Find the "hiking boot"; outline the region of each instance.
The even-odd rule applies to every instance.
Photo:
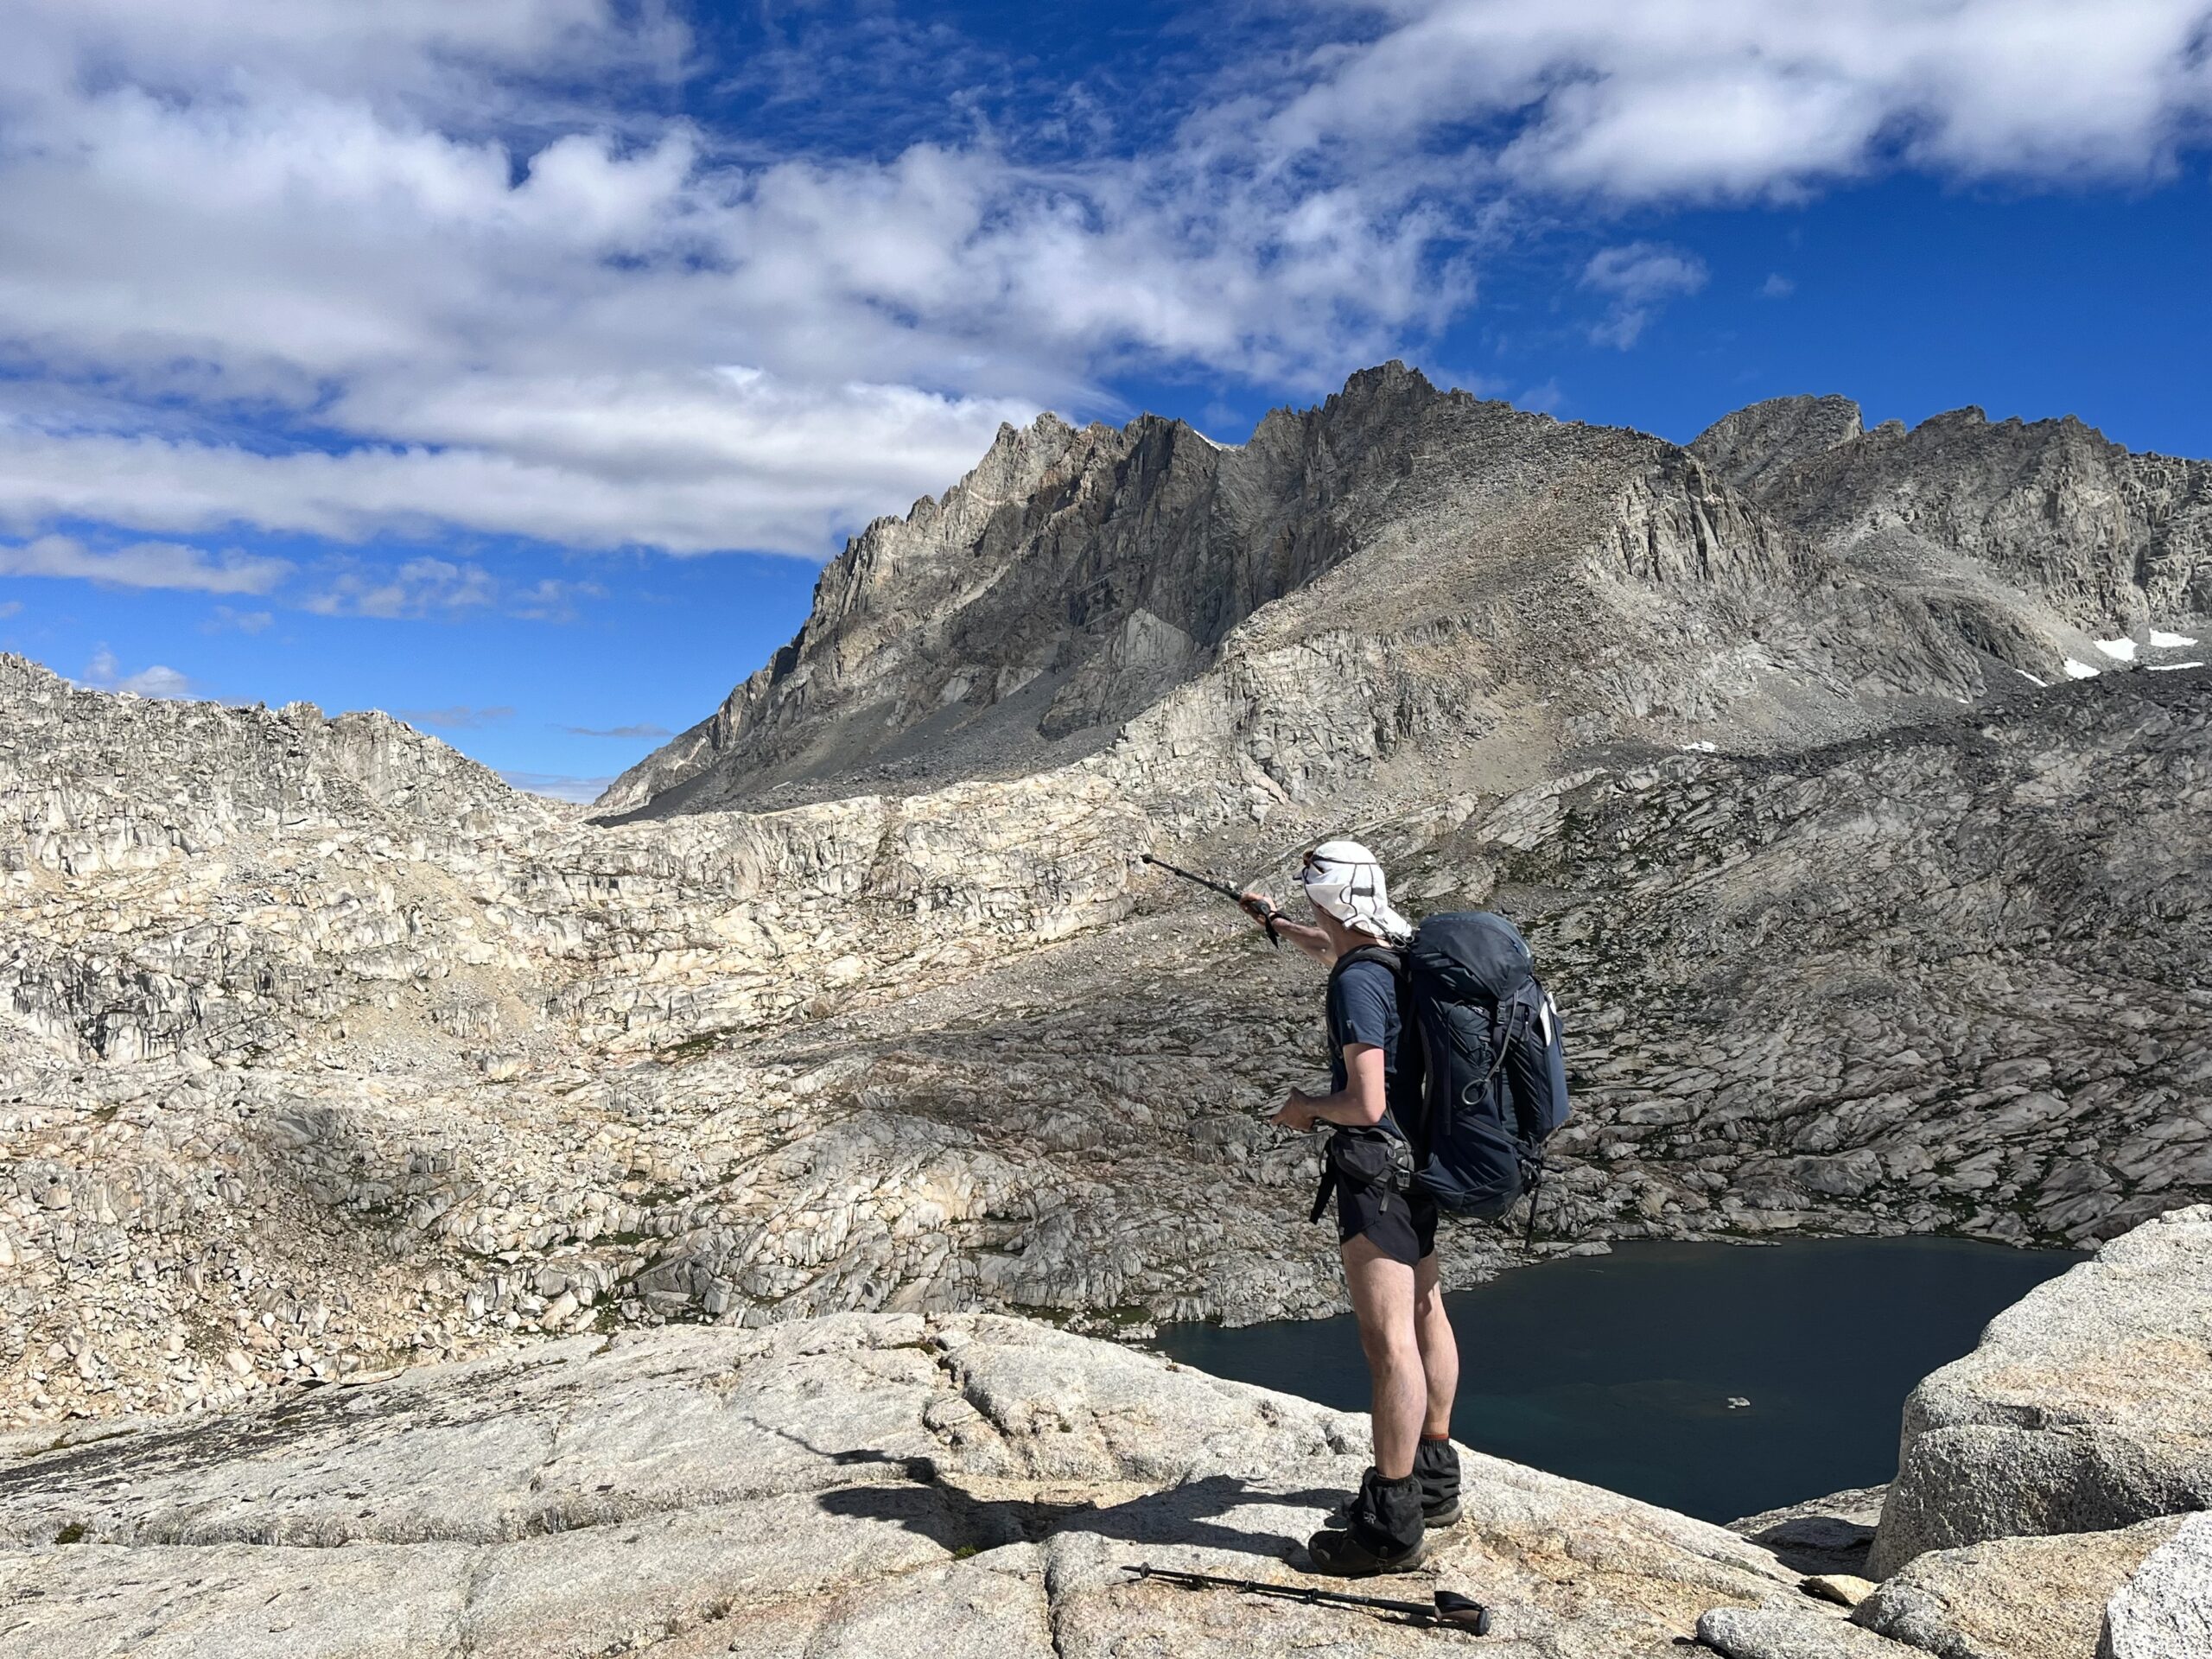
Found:
[[[1314,1534],[1306,1543],[1313,1573],[1349,1578],[1406,1571],[1419,1564],[1424,1554],[1425,1541],[1417,1478],[1409,1476],[1401,1480],[1386,1480],[1370,1467],[1351,1505],[1347,1525],[1341,1529],[1325,1529]]]
[[[1419,1446],[1413,1472],[1420,1484],[1423,1524],[1429,1530],[1448,1528],[1456,1523],[1461,1514],[1459,1498],[1460,1468],[1458,1454],[1448,1439],[1423,1439]],[[1342,1501],[1324,1521],[1325,1527],[1340,1529],[1349,1528],[1357,1500],[1357,1494]]]

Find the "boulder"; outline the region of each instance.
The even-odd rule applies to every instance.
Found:
[[[521,1356],[420,1370],[371,1387],[321,1389],[268,1409],[149,1422],[54,1446],[13,1442],[0,1468],[0,1649],[16,1659],[130,1652],[139,1659],[567,1659],[601,1654],[800,1656],[1264,1656],[1294,1650],[1432,1655],[1434,1635],[1363,1613],[1137,1581],[1140,1563],[1306,1586],[1299,1546],[1365,1465],[1365,1420],[1194,1371],[1157,1357],[1004,1316],[849,1315],[757,1329],[684,1327],[546,1344]],[[1469,1452],[1463,1516],[1420,1571],[1376,1584],[1377,1593],[1424,1600],[1445,1586],[1484,1600],[1507,1643],[1567,1659],[1666,1652],[1715,1604],[1748,1607],[1793,1592],[1794,1574],[1727,1529]],[[1878,1640],[1830,1618],[1841,1640]]]
[[[2198,1659],[2212,1651],[2212,1515],[2199,1514],[2187,1520],[2169,1540],[2154,1551],[2107,1605],[2097,1648],[2098,1659]]]
[[[1868,1575],[1885,1579],[1923,1553],[2005,1537],[2114,1530],[2159,1516],[2212,1506],[2212,1206],[2200,1205],[2168,1212],[2104,1246],[2094,1259],[2035,1290],[1990,1323],[1974,1352],[1925,1378],[1905,1404],[1898,1477],[1887,1491]]]
[[[2111,1532],[2010,1539],[1923,1554],[1880,1586],[1851,1615],[1857,1624],[1946,1659],[2084,1659],[2095,1645],[2107,1600],[2180,1526],[2179,1517],[2169,1517]]]
[[[1698,1641],[1731,1659],[1922,1659],[1916,1650],[1848,1623],[1834,1611],[1802,1604],[1777,1602],[1757,1607],[1734,1607],[1710,1610],[1698,1621]]]
[[[1774,1552],[1785,1566],[1812,1576],[1847,1575],[1855,1578],[1864,1572],[1886,1489],[1877,1487],[1840,1492],[1731,1522],[1728,1529]]]

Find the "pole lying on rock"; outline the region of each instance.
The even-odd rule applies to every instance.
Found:
[[[1313,1605],[1340,1605],[1400,1615],[1426,1625],[1465,1630],[1478,1636],[1490,1633],[1491,1614],[1484,1605],[1456,1592],[1439,1589],[1431,1604],[1351,1594],[1298,1586],[1228,1578],[1203,1573],[1158,1568],[1142,1563],[1124,1568],[1141,1580],[1155,1579],[1189,1588],[1223,1588]]]
[[[1184,880],[1205,887],[1227,898],[1249,913],[1254,913],[1240,892],[1228,883],[1179,868],[1147,854],[1139,855],[1142,862],[1152,865]],[[1279,946],[1281,941],[1274,912],[1270,912],[1262,918],[1272,944]]]

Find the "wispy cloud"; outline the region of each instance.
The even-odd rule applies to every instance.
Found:
[[[606,597],[607,589],[598,582],[544,579],[506,594],[501,602],[507,613],[524,620],[560,623],[574,621],[591,601]]]
[[[144,541],[108,550],[95,550],[67,535],[47,535],[22,543],[0,544],[0,576],[74,578],[116,587],[178,589],[226,594],[258,594],[269,592],[294,569],[287,560],[231,552],[213,554],[178,543]]]
[[[415,726],[449,730],[479,729],[512,721],[516,710],[509,706],[477,707],[451,706],[435,709],[402,709],[392,711],[397,718]]]
[[[23,608],[22,601],[0,601],[0,620],[10,619],[20,613]]]
[[[399,619],[481,609],[493,607],[499,594],[498,582],[482,566],[423,556],[407,561],[395,568],[341,569],[322,576],[315,591],[302,600],[303,608],[317,614]]]
[[[1794,294],[1796,286],[1794,281],[1782,273],[1775,272],[1768,275],[1757,290],[1758,298],[1772,300],[1786,298]]]
[[[203,632],[213,633],[232,631],[251,635],[258,634],[274,623],[274,613],[267,610],[240,611],[226,605],[218,605],[202,627]]]
[[[656,724],[639,723],[604,728],[597,728],[577,726],[566,726],[559,728],[569,734],[596,738],[623,739],[644,739],[664,738],[673,735],[670,729]]]
[[[188,676],[166,665],[154,664],[133,673],[124,673],[114,652],[104,644],[96,648],[79,683],[98,690],[158,698],[184,698],[193,694],[193,685]]]
[[[502,770],[499,775],[515,789],[568,802],[587,804],[597,798],[614,779],[613,776],[587,777],[534,772]]]
[[[1669,300],[1694,293],[1705,286],[1708,273],[1701,259],[1685,251],[1644,240],[1601,250],[1590,259],[1580,276],[1580,285],[1604,296],[1608,302],[1607,315],[1590,330],[1592,340],[1625,350],[1634,346],[1658,309]]]

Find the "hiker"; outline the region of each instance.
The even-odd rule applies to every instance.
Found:
[[[1319,1098],[1294,1088],[1270,1120],[1298,1132],[1332,1124],[1314,1217],[1319,1221],[1333,1186],[1342,1263],[1371,1378],[1374,1461],[1356,1493],[1307,1543],[1315,1571],[1345,1577],[1403,1570],[1421,1560],[1426,1529],[1449,1526],[1459,1517],[1459,1461],[1448,1437],[1459,1357],[1439,1287],[1435,1202],[1411,1187],[1415,1160],[1396,1107],[1418,1101],[1419,1042],[1408,1041],[1402,1077],[1398,948],[1412,938],[1413,929],[1389,903],[1383,870],[1364,845],[1339,839],[1307,853],[1299,879],[1315,916],[1311,925],[1289,918],[1256,892],[1239,899],[1254,917],[1331,969],[1325,1002],[1332,1092]]]

